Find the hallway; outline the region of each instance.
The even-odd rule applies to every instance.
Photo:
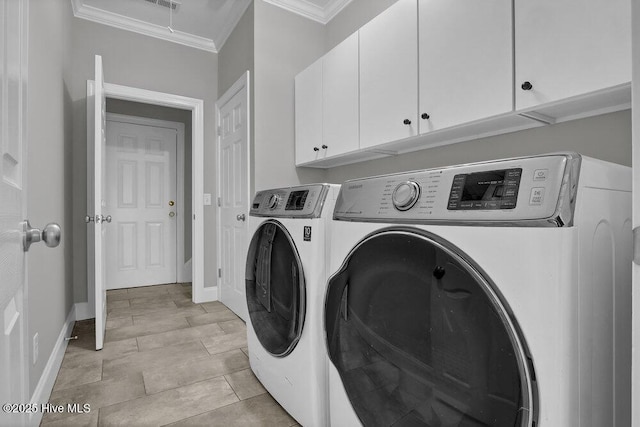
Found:
[[[94,351],[94,319],[76,323],[73,333],[79,339],[70,341],[49,402],[56,405],[90,404],[90,412],[82,414],[46,413],[41,426],[192,426],[233,425],[291,426],[297,424],[265,390],[252,373],[247,355],[246,328],[244,322],[219,302],[196,304],[191,303],[191,284],[170,284],[155,286],[107,291],[107,327],[104,350]]]

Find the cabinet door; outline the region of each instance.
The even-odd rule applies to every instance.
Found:
[[[512,13],[511,0],[419,0],[419,10],[420,134],[509,112],[513,110],[513,96]]]
[[[631,81],[631,37],[630,0],[535,0],[515,0],[515,37],[516,77],[515,81],[516,109],[525,109],[536,105],[591,92]],[[522,85],[528,82],[532,85],[529,90],[523,90]]]
[[[322,158],[323,154],[321,149],[322,141],[322,58],[314,63],[295,77],[295,151],[296,165],[308,162]]]
[[[353,151],[359,148],[359,101],[358,78],[358,33],[356,32],[325,55],[323,59],[323,144],[321,148],[325,151],[325,156],[327,157]]]
[[[416,135],[418,130],[417,117],[418,94],[417,79],[417,0],[400,0],[360,29],[360,148],[366,148]]]

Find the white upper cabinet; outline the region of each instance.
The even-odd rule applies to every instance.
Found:
[[[322,128],[323,128],[322,115],[323,106],[322,105],[323,90],[322,77],[322,58],[314,63],[295,77],[295,153],[296,165],[301,164],[324,158]]]
[[[420,0],[418,4],[419,14],[419,52],[420,88],[419,110],[420,134],[511,112],[513,108],[513,83],[512,0]]]
[[[321,147],[324,152],[323,156],[328,157],[353,151],[359,149],[359,99],[358,76],[358,33],[356,32],[329,52],[323,58],[323,70],[322,74],[323,84],[323,143]]]
[[[417,0],[400,0],[360,29],[360,147],[365,148],[417,135],[418,131],[417,113],[418,97],[417,20]]]
[[[631,20],[630,0],[515,0],[515,26],[516,110],[521,110],[631,82]]]

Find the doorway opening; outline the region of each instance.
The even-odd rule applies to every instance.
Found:
[[[107,290],[170,283],[184,283],[192,281],[192,205],[191,111],[118,99],[106,98],[106,137],[107,141],[106,160],[106,201],[114,223],[107,228],[107,266]]]

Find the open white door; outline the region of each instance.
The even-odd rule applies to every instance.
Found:
[[[216,110],[218,130],[217,150],[218,166],[218,215],[219,221],[218,238],[218,253],[220,301],[233,311],[246,322],[248,318],[245,290],[245,269],[248,241],[246,220],[249,213],[250,194],[249,185],[249,73],[248,71],[216,102]]]
[[[95,77],[93,88],[88,84],[87,100],[88,104],[88,141],[87,145],[88,153],[87,169],[88,209],[86,220],[88,224],[88,270],[89,288],[94,290],[95,318],[96,350],[101,350],[103,346],[106,323],[106,290],[104,262],[105,254],[105,227],[111,220],[109,216],[103,216],[103,211],[106,207],[104,201],[105,192],[103,178],[104,164],[106,156],[106,99],[104,91],[104,84],[102,62],[101,56],[95,55]]]
[[[0,180],[0,403],[29,403],[28,388],[28,347],[26,318],[27,308],[25,277],[25,253],[23,249],[23,220],[26,216],[26,180],[24,161],[27,152],[26,127],[26,48],[27,2],[22,0],[0,0]],[[26,425],[24,411],[0,411],[0,425]]]

